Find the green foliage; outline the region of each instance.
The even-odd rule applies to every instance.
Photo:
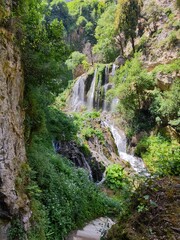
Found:
[[[47,116],[46,114],[47,122],[47,127],[53,139],[65,141],[65,140],[67,141],[72,140],[76,138],[76,134],[78,129],[78,127],[73,124],[73,117],[69,117],[64,113],[58,110],[54,107],[49,107],[47,111]]]
[[[90,127],[89,128],[88,127],[84,128],[81,132],[82,136],[87,140],[91,138],[92,137],[97,136],[97,137],[101,142],[105,139],[104,138],[102,131],[97,129],[94,129]]]
[[[137,51],[143,50],[142,51],[146,49],[146,45],[148,41],[148,37],[144,35],[140,38],[140,40],[138,46],[136,47],[137,49]]]
[[[47,212],[45,207],[40,201],[35,198],[35,196],[31,197],[31,208],[32,212],[31,221],[31,228],[29,232],[28,233],[28,239],[31,240],[44,240],[49,238],[46,238],[47,234],[46,233],[48,228],[49,222]]]
[[[107,62],[111,62],[114,60],[118,53],[118,51],[115,44],[115,29],[114,25],[115,17],[115,12],[116,8],[115,4],[111,4],[101,16],[98,21],[97,26],[95,30],[95,36],[97,40],[97,44],[94,46],[93,51],[101,57],[101,61]]]
[[[74,22],[72,30],[76,30],[80,29],[83,40],[89,41],[93,45],[96,41],[94,36],[94,32],[99,18],[103,12],[106,6],[107,5],[103,2],[105,1],[91,0],[83,1],[79,0],[75,0],[67,3],[68,8],[71,15],[74,20]],[[84,31],[82,31],[82,28],[84,28]],[[79,46],[80,48],[83,46]]]
[[[33,219],[34,223],[34,233],[30,235],[36,235],[40,229],[44,231],[40,234],[45,234],[46,238],[43,239],[60,239],[66,236],[69,231],[75,228],[82,226],[83,223],[99,216],[112,212],[116,203],[111,201],[105,196],[99,192],[95,185],[88,178],[88,176],[85,170],[72,168],[71,165],[67,159],[63,159],[59,156],[53,153],[52,147],[49,141],[45,141],[45,135],[40,138],[35,137],[28,151],[28,157],[31,167],[34,171],[33,181],[36,181],[39,187],[42,192],[40,196],[35,198],[34,207],[36,211],[35,211]],[[41,217],[37,217],[40,210],[40,204],[41,206],[42,223],[41,221]]]
[[[160,72],[165,74],[167,73],[171,73],[175,71],[178,71],[180,67],[180,60],[178,59],[176,59],[171,62],[172,63],[166,64],[161,64],[155,67],[152,72],[156,77],[157,73],[161,73]]]
[[[124,173],[122,167],[118,164],[112,164],[114,165],[109,165],[106,170],[106,183],[109,188],[113,190],[116,190],[122,188],[124,176]]]
[[[148,17],[148,22],[149,24],[153,23],[155,25],[157,25],[156,24],[158,21],[163,12],[163,10],[155,1],[151,1],[147,6],[147,9],[145,9],[146,15],[147,19]],[[155,28],[157,27],[153,26],[155,27]],[[157,29],[153,29],[155,30]]]
[[[66,60],[66,64],[69,70],[70,70],[74,71],[78,65],[82,64],[84,66],[85,70],[88,65],[87,61],[87,57],[83,54],[77,51],[76,51],[74,52],[70,55],[70,56],[68,60]]]
[[[100,142],[103,143],[104,141],[104,137],[103,133],[101,129],[98,129],[98,122],[96,125],[96,119],[98,119],[101,113],[93,111],[95,112],[87,112],[79,114],[78,113],[74,114],[74,123],[78,128],[78,135],[82,137],[80,138],[85,141],[90,139],[92,137],[97,137]],[[95,121],[92,121],[93,120]]]
[[[137,132],[143,130],[150,130],[154,126],[155,122],[160,126],[164,126],[171,125],[175,130],[179,131],[179,120],[180,116],[179,109],[180,102],[179,93],[180,89],[179,78],[176,78],[172,84],[169,90],[165,91],[161,91],[157,88],[155,88],[155,79],[159,73],[163,74],[167,74],[178,71],[179,67],[179,60],[175,60],[169,64],[163,65],[159,65],[150,73],[143,69],[139,60],[139,56],[135,54],[135,57],[130,61],[126,61],[126,64],[118,70],[114,79],[116,86],[114,90],[109,91],[109,94],[120,98],[119,111],[128,124],[129,129],[128,131],[132,133]]]
[[[25,231],[23,227],[23,224],[17,216],[16,218],[14,218],[11,222],[11,226],[8,232],[8,240],[15,240],[13,239],[24,240],[25,238]]]
[[[117,30],[117,32],[121,32],[124,34],[126,41],[129,39],[131,40],[133,50],[135,53],[134,39],[136,35],[136,28],[138,23],[138,19],[140,12],[140,8],[139,1],[137,0],[118,0],[118,3],[116,13],[115,26]]]
[[[47,22],[44,21],[44,17],[47,11],[47,6],[46,1],[35,1],[32,0],[27,2],[22,2],[21,6],[20,10],[21,20],[21,35],[19,36],[21,45],[23,62],[25,67],[24,69],[26,78],[26,86],[30,84],[37,85],[39,86],[44,84],[48,90],[58,93],[61,89],[62,83],[66,86],[65,77],[68,72],[64,62],[67,57],[69,50],[67,46],[64,41],[64,28],[63,23],[56,18],[51,21]]]
[[[28,186],[30,182],[30,177],[29,179],[31,169],[30,168],[28,164],[29,163],[22,163],[19,169],[18,176],[16,178],[15,182],[15,186],[16,190],[21,197],[22,195],[23,197],[24,193],[28,194],[27,187]]]
[[[50,3],[50,7],[48,13],[47,15],[46,13],[46,20],[48,23],[53,21],[54,19],[58,19],[59,23],[60,22],[62,21],[65,28],[66,34],[69,34],[70,30],[71,31],[73,23],[73,19],[69,12],[69,10],[67,6],[66,2],[57,0],[59,1],[51,1]]]
[[[136,54],[134,58],[130,61],[126,61],[125,65],[120,68],[117,72],[116,77],[114,78],[116,86],[112,94],[120,99],[119,110],[121,114],[126,120],[130,128],[135,132],[145,129],[151,128],[153,124],[153,120],[148,108],[150,101],[151,97],[150,90],[154,89],[154,84],[153,79],[151,75],[147,73],[147,71],[143,69],[141,63],[139,59],[139,54]]]
[[[180,88],[180,79],[178,78],[177,78],[172,85],[169,91],[166,91],[162,92],[157,89],[153,92],[153,100],[150,108],[151,112],[154,116],[155,117],[158,124],[161,125],[166,125],[168,124],[175,128],[178,132],[180,130],[179,127],[180,112],[179,111],[180,98],[179,94]]]
[[[32,137],[32,134],[36,132],[37,133],[41,132],[46,131],[46,122],[44,109],[47,99],[45,99],[43,94],[41,94],[41,90],[42,92],[43,88],[37,88],[30,86],[26,92],[25,95],[25,99],[24,103],[26,111],[25,126],[26,130],[25,133],[25,137],[26,141],[31,141]]]
[[[174,31],[171,31],[167,37],[161,42],[161,46],[166,46],[167,48],[174,47],[177,45],[180,39],[180,30],[176,31],[177,30],[172,30]]]
[[[6,24],[7,21],[9,16],[7,9],[5,7],[5,1],[2,1],[0,5],[0,24],[1,26]]]
[[[150,136],[150,137],[142,139],[138,144],[137,148],[136,149],[136,153],[142,157],[146,164],[150,172],[158,174],[163,176],[166,175],[177,175],[177,177],[180,173],[180,147],[178,143],[174,140],[175,141],[169,141],[160,136]]]

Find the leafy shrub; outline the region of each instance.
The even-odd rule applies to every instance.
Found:
[[[180,89],[180,80],[177,78],[172,85],[169,91],[166,91],[162,92],[159,90],[158,89],[154,90],[152,96],[153,96],[152,101],[150,108],[151,114],[155,117],[158,124],[163,126],[168,124],[172,126],[178,131],[179,131],[179,121],[180,111],[179,113],[180,97],[179,93]]]
[[[177,32],[174,31],[172,32],[171,33],[168,37],[167,42],[168,40],[168,44],[169,46],[173,46],[173,47],[178,43]]]
[[[122,186],[124,175],[122,167],[118,164],[112,164],[114,165],[109,165],[106,170],[106,183],[109,188],[113,190],[115,190],[121,188]]]
[[[104,136],[103,133],[101,129],[98,129],[98,123],[95,127],[96,119],[98,119],[100,115],[100,113],[95,111],[93,112],[86,112],[82,114],[76,113],[74,115],[74,124],[77,128],[78,126],[78,134],[83,140],[87,140],[92,137],[95,137],[95,135],[102,144],[104,140]]]
[[[136,153],[142,157],[146,164],[149,171],[160,175],[177,175],[177,177],[180,173],[180,146],[175,140],[173,141],[169,141],[166,139],[160,136],[150,136],[149,138],[145,138],[140,141],[136,149]]]
[[[74,71],[77,66],[81,64],[83,64],[84,67],[87,67],[88,66],[87,59],[85,55],[77,51],[76,51],[74,52],[70,55],[70,56],[68,60],[66,60],[66,64],[70,70]]]
[[[96,129],[89,127],[85,127],[82,131],[81,133],[83,137],[87,140],[92,137],[97,136],[97,138],[101,141],[105,140],[104,139],[104,137],[102,131],[98,129]]]

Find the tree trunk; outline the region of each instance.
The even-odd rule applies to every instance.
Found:
[[[134,38],[135,37],[131,36],[131,42],[133,50],[133,53],[135,53],[135,49]]]
[[[120,42],[120,47],[122,56],[124,56],[124,51],[122,42]]]

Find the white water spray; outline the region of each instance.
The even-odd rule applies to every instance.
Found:
[[[80,109],[81,107],[85,105],[85,81],[87,76],[85,75],[81,75],[83,76],[80,76],[74,85],[71,98],[70,99],[70,104],[69,104],[71,109],[73,110],[71,111],[76,111]]]
[[[123,131],[122,131],[117,128],[112,124],[108,123],[110,122],[105,122],[105,124],[110,130],[113,136],[115,143],[117,147],[119,156],[124,160],[128,162],[131,166],[138,174],[146,176],[149,176],[149,173],[148,173],[144,163],[142,159],[126,153],[126,137]]]
[[[87,104],[88,110],[92,110],[94,106],[93,107],[94,99],[95,92],[96,80],[97,73],[97,69],[96,67],[94,74],[94,75],[90,89],[87,95]]]

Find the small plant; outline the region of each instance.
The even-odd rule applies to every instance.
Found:
[[[168,37],[167,42],[168,40],[168,45],[173,47],[177,44],[178,40],[177,36],[177,32],[173,31],[172,31]]]
[[[141,203],[141,205],[140,203],[137,207],[137,211],[140,213],[143,212],[148,211],[148,207],[145,205]]]
[[[113,190],[119,189],[121,188],[123,184],[123,180],[124,176],[123,169],[119,164],[114,164],[109,166],[108,165],[106,172],[106,183],[109,188]]]

